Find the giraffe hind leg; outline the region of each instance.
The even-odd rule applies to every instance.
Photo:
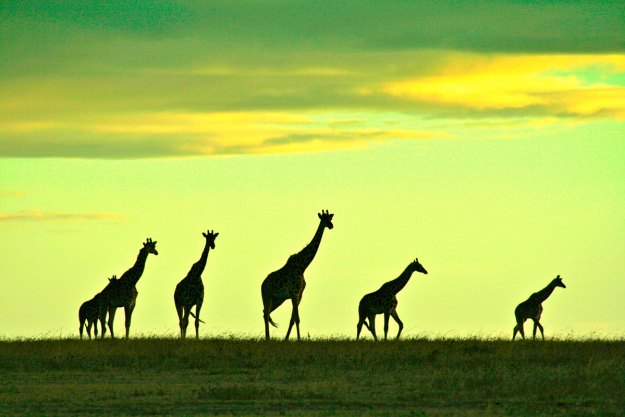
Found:
[[[377,337],[375,327],[375,314],[370,314],[368,317],[369,321],[369,325],[368,328],[372,334],[375,340],[377,341]]]
[[[391,317],[395,320],[399,327],[398,333],[396,338],[399,339],[404,326],[403,327],[403,323],[400,319],[395,309],[394,311],[390,313]]]

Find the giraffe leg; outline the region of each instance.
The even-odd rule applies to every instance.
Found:
[[[395,309],[394,311],[390,313],[393,318],[396,322],[398,324],[399,328],[397,336],[397,339],[399,339],[402,331],[403,329],[403,323],[400,319]]]
[[[96,340],[98,336],[98,321],[96,318],[93,323],[94,332],[94,336]]]
[[[84,320],[80,319],[79,328],[80,339],[83,339],[83,334]]]
[[[296,326],[298,340],[300,340],[300,332],[299,325],[300,319],[299,321],[298,304],[299,304],[297,298],[292,298],[292,303],[293,307],[292,310],[292,314],[288,330],[286,335],[285,340],[288,340],[294,323]]]
[[[129,331],[131,323],[131,319],[133,311],[135,307],[134,303],[131,304],[126,306],[124,306],[125,316],[125,321],[126,339],[130,338],[129,337]]]
[[[87,323],[86,329],[87,331],[88,338],[91,339],[91,332],[92,322],[88,320]]]
[[[364,325],[368,327],[366,324],[366,316],[364,315],[359,315],[359,320],[357,326],[357,340],[359,340],[360,332],[361,334],[362,326]]]
[[[543,341],[544,339],[544,331],[543,326],[538,322],[540,321],[536,321],[535,324],[539,329],[541,333],[542,339]]]
[[[195,319],[195,323],[196,339],[199,339],[199,332],[200,316],[200,312],[202,305],[202,300],[200,300],[196,306]]]
[[[375,316],[374,314],[370,314],[368,317],[369,321],[369,329],[373,336],[376,341],[377,341],[377,337],[375,327]]]
[[[384,312],[384,340],[387,340],[387,337],[389,325],[389,321],[390,313],[388,312]]]
[[[113,328],[114,320],[116,309],[115,307],[110,307],[108,313],[109,316],[108,321],[108,326],[111,337],[113,339],[115,338]],[[102,337],[104,337],[104,333],[103,331]]]
[[[183,320],[182,322],[183,314],[183,306],[179,304],[176,303],[175,308],[176,306],[176,310],[179,320],[179,325],[181,338],[184,338],[183,325]]]
[[[534,318],[533,323],[534,323],[533,330],[533,334],[532,339],[535,340],[537,328],[537,322]]]
[[[186,332],[188,327],[190,311],[191,307],[185,306],[183,308],[182,329],[183,334],[182,339],[186,338]]]

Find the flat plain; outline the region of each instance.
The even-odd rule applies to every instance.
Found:
[[[335,339],[294,342],[229,339],[180,340],[169,338],[139,338],[127,340],[81,340],[74,339],[0,340],[0,415],[24,416],[61,415],[89,416],[108,415],[328,416],[625,416],[625,340],[585,340],[517,341],[466,339],[416,339],[382,342]]]

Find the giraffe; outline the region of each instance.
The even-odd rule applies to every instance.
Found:
[[[542,304],[552,293],[556,287],[566,288],[559,274],[543,289],[533,294],[525,301],[519,304],[515,310],[516,326],[514,327],[512,340],[514,341],[518,331],[524,340],[525,338],[523,324],[528,318],[533,320],[534,324],[533,331],[533,339],[535,339],[537,327],[539,328],[541,333],[542,338],[544,341],[544,335],[543,326],[539,323],[543,309]]]
[[[303,274],[314,258],[320,244],[325,228],[333,229],[332,219],[334,214],[322,210],[318,215],[320,223],[310,243],[298,253],[290,256],[284,266],[278,270],[271,273],[266,277],[261,286],[261,292],[263,304],[263,312],[266,340],[270,339],[269,324],[277,328],[276,323],[270,318],[270,313],[280,306],[287,299],[292,300],[292,312],[290,322],[285,340],[289,339],[293,324],[296,325],[298,341],[300,338],[300,330],[299,326],[300,320],[298,309],[306,284]]]
[[[83,329],[86,321],[86,329],[89,339],[91,339],[91,327],[93,326],[96,339],[98,335],[98,328],[97,323],[100,318],[100,311],[101,291],[91,299],[85,302],[80,306],[79,313],[79,328],[80,338],[83,339]],[[109,282],[118,280],[115,274],[110,278],[108,278]]]
[[[206,241],[203,251],[200,258],[192,267],[185,278],[177,284],[174,294],[174,298],[176,309],[178,315],[181,334],[181,338],[185,339],[189,313],[195,318],[195,323],[196,339],[199,339],[199,323],[204,321],[200,321],[200,311],[203,303],[204,293],[204,288],[201,276],[206,264],[209,250],[215,248],[215,239],[219,234],[212,231],[207,231],[207,233],[202,233]],[[191,311],[194,304],[196,310],[194,315]]]
[[[399,327],[397,338],[398,340],[400,336],[403,328],[403,323],[397,314],[396,309],[398,302],[396,296],[399,291],[401,291],[408,282],[414,272],[419,272],[424,274],[428,274],[427,270],[415,258],[405,269],[399,276],[399,277],[384,284],[376,291],[365,295],[361,300],[359,304],[359,320],[357,326],[357,339],[358,341],[363,324],[370,330],[375,340],[377,340],[377,336],[375,330],[375,316],[380,313],[384,313],[384,339],[387,339],[389,320],[389,316],[393,318],[397,323]],[[365,321],[368,317],[369,324]]]
[[[143,273],[148,255],[150,254],[159,255],[155,247],[157,242],[148,237],[140,250],[135,264],[129,269],[117,280],[111,280],[101,293],[100,300],[101,300],[100,309],[101,336],[103,339],[106,331],[104,325],[107,311],[108,313],[108,326],[111,334],[111,338],[114,338],[113,326],[116,309],[124,306],[125,316],[126,339],[128,339],[132,313],[135,307],[138,293],[136,289],[136,284],[141,277]]]

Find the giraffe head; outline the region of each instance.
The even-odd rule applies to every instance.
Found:
[[[322,210],[322,212],[317,214],[319,215],[318,216],[321,221],[322,226],[331,229],[333,228],[332,219],[334,214],[330,214],[327,209],[326,211]]]
[[[145,243],[143,243],[143,250],[146,250],[148,254],[151,253],[155,255],[158,255],[158,253],[156,249],[155,250],[156,241],[152,241],[152,239],[151,238],[147,238]]]
[[[410,265],[413,271],[418,272],[425,274],[428,274],[427,270],[419,263],[418,258],[415,258],[415,259]]]
[[[565,284],[562,281],[562,277],[561,279],[560,275],[556,275],[558,276],[552,281],[552,285],[553,283],[555,287],[559,287],[566,288]]]
[[[116,275],[111,276],[113,277],[108,278],[109,282],[114,282],[118,280]]]
[[[207,230],[207,233],[202,233],[202,234],[206,239],[207,243],[211,249],[215,249],[215,240],[219,233],[214,233],[214,231],[211,231]]]

